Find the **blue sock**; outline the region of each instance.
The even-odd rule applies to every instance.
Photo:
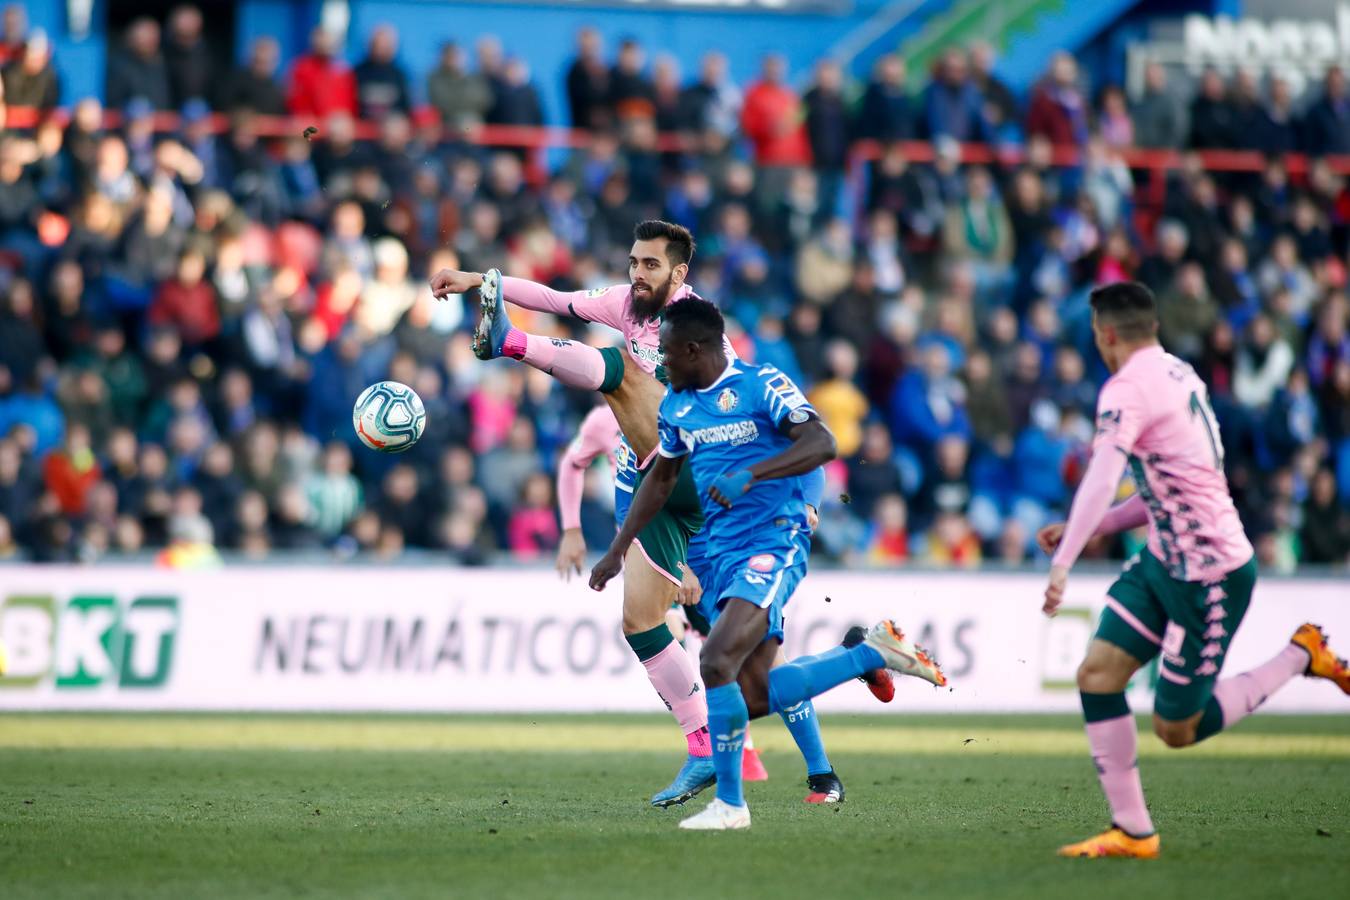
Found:
[[[770,708],[781,713],[785,710],[822,693],[844,682],[885,665],[881,655],[873,648],[864,643],[851,648],[836,647],[815,656],[800,657],[770,671],[768,684]]]
[[[780,711],[780,715],[795,741],[806,763],[808,775],[824,774],[833,770],[825,751],[818,722],[813,705],[810,700],[805,700],[790,708]]]
[[[713,761],[717,778],[716,797],[736,807],[745,805],[742,787],[742,757],[745,733],[748,723],[748,712],[739,684],[733,683],[708,689],[706,693],[708,712],[708,725],[713,741]]]

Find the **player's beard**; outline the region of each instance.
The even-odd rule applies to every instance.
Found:
[[[673,272],[662,285],[648,285],[649,291],[639,294],[630,285],[631,314],[634,321],[639,325],[644,324],[656,318],[665,306],[673,287]]]

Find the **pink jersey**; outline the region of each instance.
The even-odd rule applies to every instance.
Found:
[[[586,470],[597,457],[603,454],[608,457],[614,469],[614,453],[620,442],[621,434],[616,418],[608,405],[596,406],[585,418],[577,434],[560,461],[558,475],[558,501],[563,529],[580,528],[580,510]]]
[[[1205,582],[1218,579],[1249,561],[1253,552],[1230,496],[1223,468],[1223,449],[1205,385],[1189,364],[1154,345],[1135,352],[1121,369],[1105,383],[1099,396],[1094,455],[1116,449],[1124,453],[1149,519],[1148,548],[1178,580]]]

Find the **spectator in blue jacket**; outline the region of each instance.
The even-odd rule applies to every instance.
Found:
[[[889,407],[891,429],[896,442],[909,447],[926,459],[937,442],[948,434],[970,439],[971,429],[965,406],[965,388],[953,374],[949,350],[939,341],[925,338],[918,345],[919,365],[906,372],[898,382],[891,396]]]
[[[953,47],[945,52],[938,66],[932,81],[924,91],[923,105],[928,137],[933,140],[945,137],[961,142],[985,140],[988,134],[983,114],[983,104],[979,90],[969,78],[966,57],[962,50]]]

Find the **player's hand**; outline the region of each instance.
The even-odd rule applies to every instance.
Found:
[[[623,559],[621,555],[611,548],[593,568],[589,580],[589,585],[593,591],[601,591],[615,577],[622,571]]]
[[[806,503],[806,511],[808,527],[810,531],[815,532],[819,524],[819,514],[815,507]]]
[[[747,469],[720,475],[709,488],[709,496],[717,503],[725,508],[730,509],[735,501],[749,489],[753,474]]]
[[[678,603],[684,606],[696,605],[700,600],[703,592],[700,581],[692,570],[683,562],[676,562],[681,572],[681,582],[677,589],[676,599]]]
[[[555,568],[564,581],[570,582],[570,578],[574,573],[581,576],[587,549],[583,534],[579,528],[563,530],[555,564]]]
[[[1048,555],[1053,554],[1060,542],[1065,530],[1066,523],[1060,522],[1044,526],[1037,533],[1036,537],[1037,543],[1041,550]]]
[[[444,299],[449,296],[464,293],[471,289],[479,287],[482,283],[482,275],[478,273],[472,273],[449,269],[442,269],[434,274],[430,280],[430,285],[433,296],[437,299]]]
[[[1056,614],[1059,607],[1062,602],[1068,575],[1068,569],[1063,566],[1052,566],[1050,571],[1049,582],[1045,591],[1042,611],[1048,617],[1052,617]]]

